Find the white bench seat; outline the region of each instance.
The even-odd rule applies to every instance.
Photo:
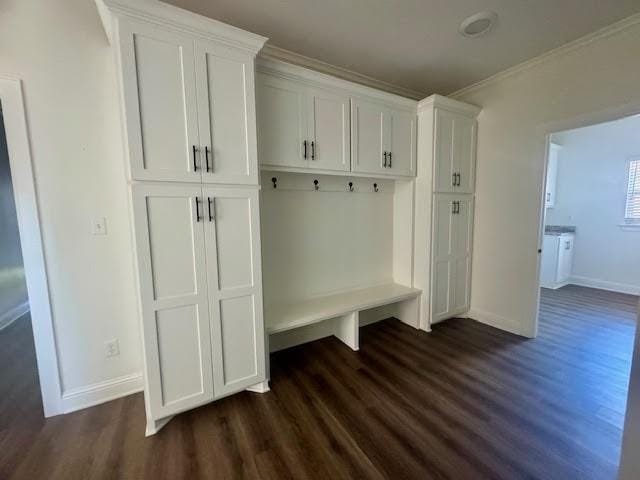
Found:
[[[350,346],[353,350],[358,350],[358,315],[360,311],[391,304],[398,304],[398,318],[418,329],[419,307],[418,299],[423,291],[398,284],[387,284],[369,288],[352,290],[289,304],[274,305],[264,311],[268,335],[272,335],[307,326],[333,319],[337,319],[334,335]]]

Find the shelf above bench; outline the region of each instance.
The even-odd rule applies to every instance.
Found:
[[[345,331],[342,324],[335,335],[357,351],[357,344],[358,312],[385,305],[403,302],[401,310],[406,313],[406,317],[399,319],[418,329],[418,297],[422,294],[421,290],[397,284],[388,284],[374,287],[349,291],[315,298],[299,302],[274,306],[265,310],[267,333],[271,335],[312,325],[323,321],[343,317],[343,324],[350,324],[349,329],[356,329],[355,337],[347,342],[340,333]]]

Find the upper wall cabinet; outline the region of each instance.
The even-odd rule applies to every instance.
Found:
[[[313,87],[301,82],[293,81],[264,73],[259,73],[257,90],[260,163],[264,165],[308,169],[346,171],[350,170],[349,149],[349,96],[337,92]]]
[[[123,20],[119,22],[120,50],[131,173],[131,180],[145,180],[244,184],[258,184],[256,140],[253,54],[209,41],[199,39],[141,22]]]
[[[475,188],[475,166],[476,122],[475,117],[441,108],[435,108],[434,142],[434,193],[473,193]]]
[[[416,154],[416,102],[359,86],[302,68],[263,59],[257,73],[258,148],[260,164],[266,168],[294,171],[320,171],[327,173],[351,172],[364,175],[399,177],[415,176]]]

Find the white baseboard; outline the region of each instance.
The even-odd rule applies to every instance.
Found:
[[[534,335],[526,330],[523,326],[514,320],[505,318],[492,313],[475,310],[470,310],[467,314],[463,315],[466,317],[488,325],[523,337],[532,338]]]
[[[600,280],[588,277],[580,276],[571,276],[569,283],[575,285],[588,287],[634,295],[640,295],[640,286],[636,285]]]
[[[10,325],[16,320],[28,312],[29,312],[29,305],[28,301],[18,305],[6,312],[0,315],[0,330],[4,329]]]
[[[84,387],[69,390],[63,393],[62,398],[62,409],[63,413],[68,413],[103,403],[138,392],[143,391],[143,377],[141,373],[137,373],[116,378],[112,380],[101,382]]]

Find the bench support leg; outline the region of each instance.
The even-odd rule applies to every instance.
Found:
[[[348,346],[355,351],[359,350],[359,312],[356,311],[338,318],[336,320],[335,336]]]
[[[408,325],[414,328],[418,329],[420,325],[420,309],[420,300],[419,302],[420,296],[400,302],[398,302],[396,310],[397,310],[396,315],[399,320]]]

